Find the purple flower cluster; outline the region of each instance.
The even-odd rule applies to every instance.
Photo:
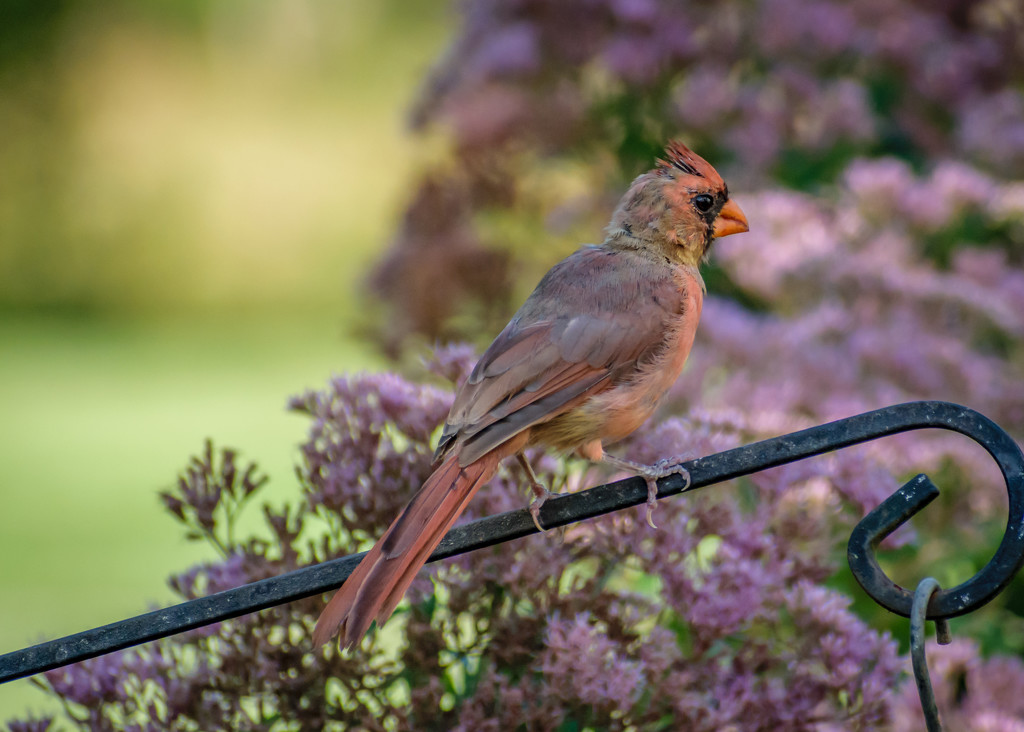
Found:
[[[860,495],[846,487],[842,461],[824,460],[786,468],[658,506],[659,531],[648,529],[640,512],[626,512],[433,565],[416,583],[407,602],[383,632],[371,633],[354,654],[311,648],[310,635],[320,601],[301,601],[48,673],[41,684],[64,702],[69,724],[100,730],[270,728],[276,718],[303,730],[324,727],[447,729],[557,728],[567,720],[593,729],[656,728],[667,718],[696,731],[728,728],[809,729],[829,721],[854,729],[872,729],[887,720],[902,673],[894,642],[849,613],[848,600],[818,584],[833,572],[845,526],[860,513]],[[326,389],[293,399],[293,407],[311,416],[310,440],[302,448],[303,501],[287,508],[263,510],[271,540],[239,536],[224,545],[225,557],[173,577],[170,584],[185,599],[356,549],[395,515],[428,470],[431,427],[449,405],[451,392],[388,374],[333,379]],[[719,415],[651,425],[629,448],[630,455],[705,453],[745,442],[755,430],[740,414]],[[228,496],[216,451],[209,445],[164,500],[188,532],[198,511],[211,517],[201,537],[218,547],[228,516],[209,495]],[[522,507],[527,499],[523,478],[511,464],[473,501],[471,516]],[[556,489],[576,489],[607,477],[588,465],[545,457],[536,462],[545,480]],[[437,374],[463,375],[469,362],[465,348],[441,349],[430,367]],[[251,465],[232,474],[256,474]]]
[[[985,660],[979,656],[978,648],[970,640],[954,639],[952,644],[945,646],[928,644],[927,653],[930,676],[945,728],[975,732],[1015,732],[1024,728],[1024,697],[1020,694],[1024,685],[1024,665],[1019,658],[998,657]],[[908,684],[900,692],[893,706],[892,721],[892,732],[910,732],[923,728],[924,720],[913,683]]]
[[[236,517],[255,492],[268,481],[266,476],[260,475],[253,463],[241,471],[236,464],[237,453],[230,449],[221,450],[219,463],[214,454],[212,441],[207,440],[202,455],[194,457],[178,479],[174,490],[161,492],[160,497],[166,509],[190,530],[187,535],[189,539],[205,539],[217,548],[221,554],[228,554],[234,541],[233,533]]]
[[[23,720],[12,720],[6,724],[8,732],[48,732],[53,730],[53,717],[41,717],[39,718],[31,718]]]
[[[395,496],[400,501],[407,500],[431,472],[432,452],[429,443],[431,434],[448,412],[451,395],[435,387],[411,383],[393,374],[376,374],[354,377],[336,377],[327,391],[311,392],[292,400],[291,409],[310,415],[313,420],[311,439],[302,448],[304,460],[300,476],[307,491],[308,508],[315,510],[322,507],[336,525],[339,534],[358,540],[380,536],[394,517]],[[343,548],[346,553],[357,550],[351,540]]]
[[[340,717],[337,700],[327,698],[325,656],[312,650],[309,638],[320,602],[313,598],[200,629],[142,646],[47,672],[33,682],[60,700],[66,713],[61,721],[79,729],[125,732],[208,729],[271,729],[276,720],[287,719],[291,728],[322,729],[330,719]],[[203,563],[168,579],[171,588],[186,600],[286,572],[308,563],[310,550],[300,546],[299,537],[310,514],[302,507],[263,508],[266,527],[250,536],[236,536],[235,522],[265,482],[254,464],[240,465],[235,450],[216,451],[208,441],[202,454],[192,459],[175,486],[161,496],[171,515],[180,522],[187,537],[204,541],[224,555],[221,560]],[[49,729],[50,720],[11,721],[8,728],[15,732]]]
[[[463,27],[426,87],[413,116],[418,124],[439,120],[451,130],[460,149],[495,148],[514,140],[549,149],[563,149],[567,142],[614,136],[635,112],[653,112],[658,121],[706,137],[715,147],[728,149],[745,168],[771,169],[788,150],[827,151],[840,143],[868,149],[897,141],[929,154],[952,149],[981,157],[999,169],[1019,171],[1024,163],[1024,58],[1016,41],[1022,18],[989,4],[867,0],[854,4],[831,0],[733,0],[712,5],[661,0],[524,0],[517,2],[469,0],[462,7]],[[639,109],[653,99],[662,106]],[[625,108],[606,108],[616,100]]]
[[[1009,179],[1024,174],[1024,52],[1017,40],[1024,31],[1022,16],[1000,2],[888,0],[727,0],[710,4],[662,0],[467,0],[461,4],[462,28],[430,76],[412,113],[415,128],[438,127],[451,139],[452,155],[424,178],[389,254],[373,279],[376,290],[394,305],[388,344],[393,347],[411,330],[434,338],[492,330],[496,312],[508,312],[513,265],[537,251],[533,233],[545,229],[549,239],[568,228],[590,237],[602,225],[629,178],[647,167],[669,137],[682,133],[689,144],[713,160],[736,190],[777,183],[812,191],[833,181],[857,156],[887,154],[917,163],[961,157]],[[923,200],[914,215],[928,217],[935,230],[957,207],[942,209],[943,198]],[[511,209],[516,213],[516,233],[492,225]],[[566,235],[565,248],[580,241]]]

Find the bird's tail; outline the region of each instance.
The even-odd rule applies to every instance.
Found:
[[[395,521],[367,554],[330,601],[318,619],[313,635],[313,644],[320,645],[329,641],[336,631],[340,631],[342,644],[347,647],[357,644],[375,619],[379,627],[389,618],[419,570],[460,515],[477,490],[493,475],[502,456],[496,452],[488,453],[466,467],[460,467],[456,454],[448,457],[427,480]]]

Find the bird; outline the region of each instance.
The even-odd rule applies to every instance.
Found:
[[[705,261],[715,239],[749,230],[747,219],[715,168],[681,142],[673,140],[651,170],[636,177],[615,209],[602,244],[583,246],[550,270],[486,351],[457,392],[437,445],[433,472],[331,599],[315,624],[313,643],[322,646],[337,633],[344,648],[357,645],[375,620],[379,628],[393,613],[415,576],[481,486],[491,478],[503,460],[514,456],[526,472],[534,498],[528,509],[539,530],[539,509],[550,493],[534,473],[523,450],[536,447],[581,457],[640,475],[648,484],[648,523],[657,497],[656,480],[677,472],[689,481],[685,468],[669,459],[648,466],[606,454],[604,447],[629,435],[647,420],[681,372],[693,344],[706,290],[698,265]]]

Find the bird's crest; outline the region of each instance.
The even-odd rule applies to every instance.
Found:
[[[678,140],[672,140],[667,146],[665,151],[666,159],[657,159],[657,166],[659,171],[668,172],[674,168],[686,174],[706,179],[713,181],[720,178],[714,168],[706,161]]]

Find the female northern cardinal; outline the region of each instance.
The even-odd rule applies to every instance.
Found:
[[[334,596],[318,620],[312,640],[322,645],[339,629],[344,646],[356,645],[374,620],[380,625],[389,618],[415,576],[479,488],[491,477],[504,457],[515,455],[526,470],[536,496],[530,508],[535,522],[548,491],[536,478],[521,451],[528,446],[545,446],[636,472],[648,481],[648,519],[657,494],[655,479],[686,471],[670,461],[648,466],[606,456],[603,446],[629,435],[647,419],[681,372],[695,337],[705,289],[698,267],[715,238],[749,230],[746,218],[713,167],[681,143],[672,142],[654,169],[636,178],[616,209],[602,245],[584,247],[553,267],[481,358],[455,399],[435,453],[436,470]]]

